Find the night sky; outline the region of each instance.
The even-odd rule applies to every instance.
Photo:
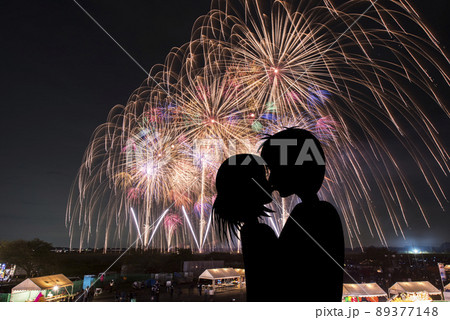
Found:
[[[2,111],[0,161],[0,240],[29,239],[37,237],[58,246],[69,246],[68,232],[64,224],[66,204],[70,188],[79,167],[84,151],[95,128],[106,120],[109,111],[115,104],[125,104],[133,90],[137,88],[145,78],[145,74],[73,1],[67,0],[16,1],[4,1],[0,4],[1,64],[0,80]],[[165,57],[172,47],[181,45],[189,40],[191,28],[196,18],[208,12],[210,0],[185,1],[181,0],[130,0],[124,1],[78,1],[147,71],[155,64],[164,62]],[[445,203],[446,212],[442,212],[425,190],[423,206],[430,220],[431,229],[427,228],[417,209],[410,214],[411,229],[406,231],[407,241],[392,235],[390,223],[386,220],[385,228],[389,244],[393,246],[418,245],[437,245],[450,240],[450,205]],[[449,49],[450,4],[448,0],[413,1],[430,28],[445,47]],[[449,119],[437,111],[437,122],[443,139],[448,147]],[[379,239],[363,235],[363,245],[379,245]],[[442,179],[444,190],[449,196],[448,178]],[[418,178],[412,169],[407,175],[411,182]]]

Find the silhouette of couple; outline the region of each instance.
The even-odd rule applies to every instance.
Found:
[[[341,301],[342,295],[344,248],[343,231],[339,215],[332,205],[324,201],[320,201],[317,194],[322,185],[325,174],[325,156],[319,141],[308,131],[295,128],[290,128],[266,138],[261,150],[261,156],[242,154],[227,159],[218,170],[216,180],[217,197],[213,207],[213,214],[216,227],[222,235],[230,241],[230,235],[240,236],[245,267],[247,295],[247,301]],[[265,205],[272,202],[271,193],[277,190],[282,198],[297,195],[302,201],[293,209],[278,238],[270,226],[260,222],[258,218],[274,214]]]

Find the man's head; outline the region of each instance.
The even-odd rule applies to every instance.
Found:
[[[309,132],[302,129],[290,128],[269,137],[266,140],[262,145],[261,156],[267,164],[270,171],[269,181],[274,189],[278,191],[282,197],[287,197],[293,194],[300,196],[303,200],[308,197],[316,195],[322,185],[325,173],[325,156],[319,141]]]

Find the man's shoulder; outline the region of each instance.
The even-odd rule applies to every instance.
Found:
[[[296,212],[301,213],[305,211],[321,211],[325,213],[337,213],[336,209],[335,208],[331,203],[324,201],[319,201],[311,204],[300,203],[295,206],[291,214],[298,213]]]
[[[337,211],[333,205],[325,201],[319,201],[319,202],[312,204],[299,203],[292,211],[290,215],[290,220],[294,220],[298,223],[306,224],[315,224],[319,222],[326,222],[334,224],[341,221],[339,215]]]
[[[287,222],[280,236],[282,238],[290,239],[295,236],[296,237],[308,238],[305,234],[298,229],[299,225],[313,237],[319,239],[326,235],[334,234],[339,237],[342,232],[342,223],[339,214],[333,205],[325,201],[321,201],[312,205],[308,204],[300,203],[293,209]]]

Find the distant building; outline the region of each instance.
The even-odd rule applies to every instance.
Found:
[[[209,260],[205,261],[184,261],[183,264],[183,272],[192,272],[194,277],[196,277],[200,275],[203,271],[207,269],[222,268],[224,267],[224,261],[222,260],[212,261],[214,260]]]
[[[446,242],[442,244],[441,247],[441,252],[446,253],[450,253],[450,242]]]

